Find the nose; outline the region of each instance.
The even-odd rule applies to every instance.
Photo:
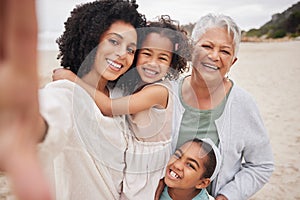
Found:
[[[213,61],[215,61],[219,60],[219,53],[217,49],[213,49],[208,53],[208,57]]]
[[[154,67],[159,65],[159,64],[156,58],[150,58],[148,61],[148,65],[153,66]]]
[[[173,164],[174,167],[178,170],[183,170],[184,163],[183,162],[181,159],[179,159],[175,160],[175,162]]]
[[[117,56],[121,59],[124,59],[126,57],[127,53],[127,47],[122,45],[120,46],[116,49],[116,52],[115,52]]]

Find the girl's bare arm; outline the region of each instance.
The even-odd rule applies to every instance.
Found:
[[[116,99],[112,99],[106,95],[102,92],[97,90],[89,85],[83,81],[72,72],[66,69],[58,69],[54,71],[53,80],[67,79],[73,82],[75,82],[86,90],[89,94],[95,101],[96,104],[104,115],[108,116],[128,114],[134,114],[139,112],[150,108],[154,106],[161,108],[166,108],[168,99],[168,90],[166,87],[159,85],[151,85],[144,88],[138,92],[134,94]]]

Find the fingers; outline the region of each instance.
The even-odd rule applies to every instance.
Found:
[[[57,72],[65,70],[65,68],[61,67],[59,68],[58,68],[53,69],[52,73],[53,71],[53,74]]]
[[[4,33],[5,29],[6,13],[6,9],[7,11],[6,5],[7,1],[1,0],[0,1],[0,62],[3,61],[5,56],[4,55],[4,47],[5,35]]]
[[[217,200],[228,200],[224,195],[221,194],[219,195],[214,199]]]
[[[58,68],[53,70],[52,79],[53,81],[66,79],[67,80],[74,82],[76,81],[77,77],[71,70],[64,68]]]
[[[22,108],[21,104],[26,105],[29,101],[33,104],[37,104],[37,91],[38,87],[37,64],[37,22],[35,12],[35,0],[29,0],[19,1],[17,0],[0,0],[1,8],[0,6],[1,13],[0,26],[1,24],[0,33],[1,33],[0,40],[1,61],[0,70],[0,86],[1,96],[0,109],[3,102],[9,103],[10,105],[19,104]],[[28,108],[28,106],[23,106],[24,108]],[[8,89],[8,87],[16,89]],[[11,101],[7,100],[11,98]]]
[[[54,81],[59,80],[63,78],[61,75],[61,73],[66,69],[62,68],[57,68],[53,70],[52,76],[52,80]]]
[[[37,73],[37,21],[35,13],[35,0],[24,0],[21,2],[17,0],[8,0],[7,3],[7,22],[5,25],[5,34],[7,50],[7,55],[8,59],[12,62],[12,67],[16,68],[16,72],[30,77],[36,79]],[[10,12],[13,10],[15,12]]]

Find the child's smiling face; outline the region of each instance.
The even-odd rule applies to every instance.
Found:
[[[136,68],[143,82],[148,83],[152,83],[161,80],[167,73],[171,63],[173,54],[172,55],[173,46],[172,42],[166,37],[162,36],[157,33],[149,33],[143,43],[138,55],[137,64]]]
[[[200,145],[194,142],[188,142],[183,145],[177,150],[175,152],[172,156],[167,166],[166,170],[165,181],[166,185],[170,188],[183,189],[199,189],[205,187],[200,186],[202,182],[203,177],[202,176],[206,170],[204,164],[208,159],[207,153],[202,149]]]

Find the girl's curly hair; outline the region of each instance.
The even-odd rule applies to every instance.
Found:
[[[159,17],[158,21],[152,22],[148,22],[146,28],[141,28],[139,32],[140,34],[139,44],[140,46],[147,36],[151,33],[156,33],[162,36],[167,38],[171,41],[173,45],[173,49],[172,54],[173,54],[170,66],[172,70],[169,71],[168,78],[171,79],[177,79],[181,73],[186,72],[188,68],[187,61],[191,59],[191,43],[187,35],[187,32],[179,26],[179,22],[171,19],[169,15],[163,15]]]
[[[185,30],[180,27],[178,22],[173,20],[167,15],[161,15],[157,21],[148,22],[146,26],[138,29],[137,30],[139,36],[137,49],[131,70],[128,70],[118,83],[120,87],[129,92],[128,95],[135,91],[136,86],[141,83],[141,79],[136,69],[136,65],[138,57],[139,52],[142,47],[143,42],[150,33],[156,33],[162,36],[167,38],[171,41],[173,45],[172,58],[169,71],[166,77],[171,80],[177,79],[179,76],[181,74],[188,71],[188,64],[187,62],[191,60],[191,52],[192,48],[190,39],[189,39]]]
[[[130,24],[136,28],[144,27],[146,24],[145,16],[138,13],[137,8],[138,6],[135,0],[101,0],[79,5],[71,12],[71,15],[64,24],[65,26],[65,31],[56,41],[59,46],[59,54],[57,58],[61,60],[61,66],[69,69],[80,77],[81,77],[90,71],[94,62],[95,52],[95,48],[99,43],[102,34],[109,29],[112,24],[117,21],[120,20]],[[85,58],[89,55],[88,59]]]

